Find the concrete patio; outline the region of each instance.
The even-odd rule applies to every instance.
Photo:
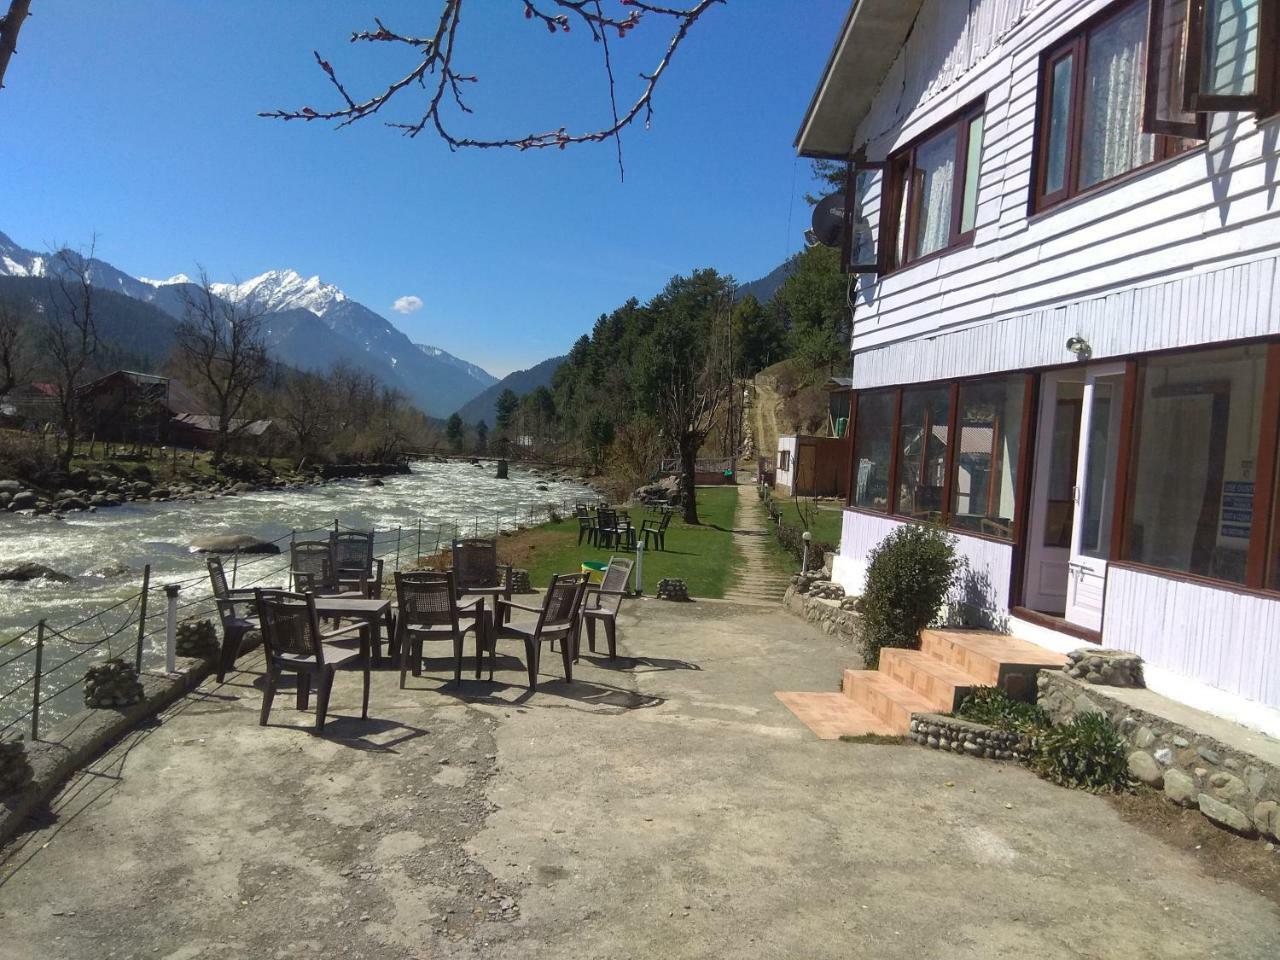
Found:
[[[0,959],[106,958],[443,957],[611,958],[746,957],[1059,957],[1274,958],[1280,939],[1280,915],[1272,901],[1202,873],[1194,858],[1123,822],[1107,800],[1045,784],[1021,769],[908,747],[817,740],[774,696],[775,690],[834,689],[849,658],[837,642],[774,608],[708,601],[679,605],[644,600],[623,608],[620,662],[584,654],[574,685],[556,681],[560,657],[543,655],[544,686],[528,697],[517,661],[502,660],[497,683],[446,684],[444,663],[400,692],[390,671],[377,675],[368,722],[358,720],[359,677],[338,676],[326,738],[314,738],[287,692],[278,697],[270,729],[258,727],[257,665],[251,657],[223,686],[208,682],[153,724],[128,736],[62,791],[47,822],[5,849],[0,867]]]

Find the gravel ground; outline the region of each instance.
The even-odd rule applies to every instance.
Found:
[[[1051,786],[1016,768],[902,746],[816,741],[772,695],[777,689],[834,689],[846,658],[835,643],[785,613],[709,601],[679,605],[644,600],[624,609],[619,662],[584,654],[573,685],[558,682],[559,656],[543,655],[544,685],[530,697],[515,658],[502,660],[497,683],[447,684],[443,661],[400,691],[391,672],[377,675],[369,721],[358,720],[359,677],[339,676],[327,736],[317,739],[287,693],[277,697],[271,728],[258,727],[257,664],[250,660],[222,686],[210,682],[151,725],[128,736],[62,791],[46,820],[5,849],[0,866],[0,959],[357,957],[361,958],[510,957],[532,958],[833,957],[1276,957],[1280,912],[1261,895],[1203,871],[1193,856],[1130,824],[1105,800]]]

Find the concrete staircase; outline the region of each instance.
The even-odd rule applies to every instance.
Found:
[[[978,630],[925,629],[921,634],[921,650],[882,649],[878,670],[845,670],[839,693],[777,693],[778,697],[821,738],[830,739],[846,735],[906,735],[913,712],[952,712],[975,686],[998,686],[1014,697],[1029,699],[1035,688],[1035,675],[1040,669],[1061,667],[1067,659],[1062,655],[1006,635]]]

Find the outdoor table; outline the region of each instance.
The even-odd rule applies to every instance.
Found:
[[[395,625],[391,599],[367,599],[356,596],[316,596],[315,601],[316,614],[322,618],[340,618],[361,621],[368,625],[372,652],[377,659],[381,659],[380,626],[386,624],[389,656],[395,656]]]

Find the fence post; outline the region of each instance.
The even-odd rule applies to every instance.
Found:
[[[634,591],[636,596],[643,596],[643,558],[645,546],[645,541],[638,538],[636,548],[636,556],[637,560],[636,565]]]
[[[146,564],[144,568],[139,610],[139,621],[135,657],[135,670],[140,674],[142,669],[143,647],[146,626],[150,571],[150,564]]]
[[[402,527],[398,526],[397,530],[396,553],[395,566],[394,570],[399,571],[400,567],[401,547],[401,539]]]
[[[177,616],[177,601],[180,588],[180,584],[167,584],[164,588],[167,600],[166,623],[166,672],[173,674],[176,670],[176,638]]]
[[[420,516],[417,521],[417,556],[419,559],[422,555],[422,521]]]
[[[234,590],[236,584],[238,569],[238,560],[240,549],[238,545],[233,552],[233,569],[231,582],[231,586]]]
[[[43,658],[44,637],[46,626],[46,621],[42,619],[38,622],[36,650],[36,659],[34,675],[33,703],[31,720],[32,724],[32,742],[38,741],[39,713]]]

